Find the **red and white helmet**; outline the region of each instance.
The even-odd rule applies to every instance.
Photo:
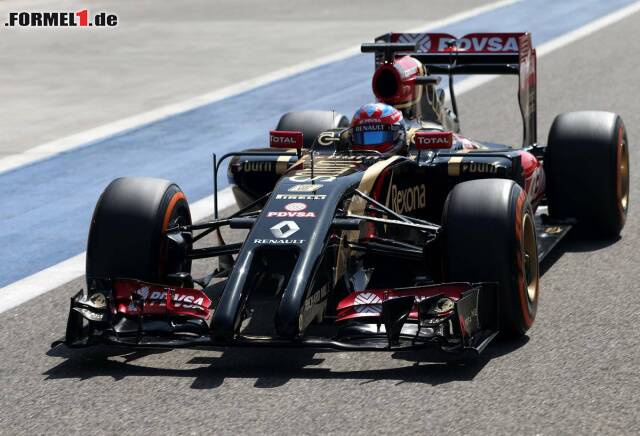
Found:
[[[406,126],[401,112],[392,106],[382,103],[372,103],[361,106],[355,113],[351,122],[351,139],[353,150],[374,150],[384,154],[391,154],[400,152],[404,148],[406,148]]]

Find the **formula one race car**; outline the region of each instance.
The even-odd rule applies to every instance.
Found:
[[[270,135],[270,146],[214,158],[215,175],[228,158],[228,174],[240,211],[219,219],[217,204],[213,220],[193,224],[185,194],[172,182],[148,178],[122,178],[112,181],[99,199],[92,220],[87,249],[87,289],[72,297],[65,342],[69,347],[105,343],[145,347],[262,345],[323,347],[360,350],[401,350],[431,347],[448,353],[480,353],[498,333],[510,338],[524,335],[534,322],[539,295],[539,263],[571,228],[586,236],[616,237],[624,227],[628,204],[629,172],[627,135],[621,117],[607,112],[562,113],[553,124],[546,147],[536,142],[536,56],[528,33],[472,34],[459,39],[447,34],[387,34],[361,48],[377,55],[372,84],[377,101],[359,108],[352,120],[329,111],[287,112]],[[472,140],[459,134],[453,79],[458,74],[518,74],[518,96],[525,129],[521,148]],[[204,258],[218,258],[204,278],[191,277],[191,261]],[[225,244],[220,229],[226,226],[249,231],[243,242]],[[193,247],[205,235],[217,235],[218,245],[202,248]],[[439,76],[448,76],[451,108],[447,107]]]

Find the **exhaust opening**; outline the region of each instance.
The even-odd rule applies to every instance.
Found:
[[[392,68],[386,68],[382,67],[378,72],[375,77],[373,86],[375,95],[381,100],[392,98],[397,95],[399,88],[397,75]]]

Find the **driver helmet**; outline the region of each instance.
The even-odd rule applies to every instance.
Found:
[[[351,131],[351,141],[353,150],[374,150],[386,155],[391,154],[398,153],[406,148],[406,125],[401,112],[392,106],[382,103],[371,103],[362,106],[356,111],[352,119],[350,127]]]

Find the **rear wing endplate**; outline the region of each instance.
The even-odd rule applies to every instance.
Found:
[[[397,56],[409,55],[421,61],[427,68],[429,74],[463,75],[482,74],[507,75],[519,75],[518,99],[523,121],[523,146],[532,146],[537,142],[536,91],[536,52],[532,45],[530,33],[471,33],[460,38],[444,33],[387,33],[376,38],[376,43],[407,43],[416,44],[417,51],[405,52],[396,52]],[[376,68],[384,61],[381,53],[376,55]]]

